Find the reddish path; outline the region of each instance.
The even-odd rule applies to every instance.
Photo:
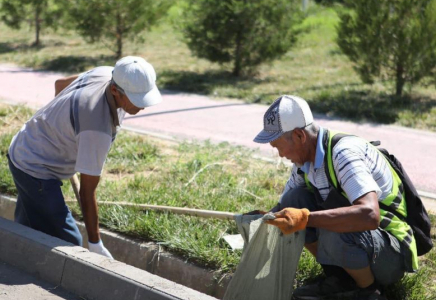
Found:
[[[170,136],[180,139],[210,140],[216,142],[226,141],[232,144],[241,145],[252,148],[258,148],[263,155],[270,156],[276,155],[269,145],[258,145],[251,141],[262,127],[262,117],[268,106],[263,105],[246,104],[239,101],[229,100],[214,100],[207,97],[189,94],[165,92],[163,92],[164,103],[146,109],[136,116],[127,116],[123,125]],[[361,124],[331,119],[319,115],[314,118],[322,126],[355,134],[370,140],[382,140],[382,145],[397,155],[402,162],[418,189],[425,192],[436,193],[436,186],[434,182],[436,175],[436,133],[399,127],[364,123]],[[20,68],[9,65],[0,65],[0,100],[16,103],[24,103],[34,107],[40,107],[52,99],[54,92],[54,81],[64,75],[57,73],[37,72],[30,69]]]

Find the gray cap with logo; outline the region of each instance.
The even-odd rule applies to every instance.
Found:
[[[254,138],[254,142],[261,143],[269,143],[281,137],[286,132],[292,131],[297,128],[303,128],[313,123],[313,116],[309,106],[305,100],[299,97],[290,95],[284,95],[275,100],[275,101],[269,108],[264,115],[263,121],[264,123],[264,129]]]

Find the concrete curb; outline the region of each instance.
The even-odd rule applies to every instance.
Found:
[[[198,266],[162,250],[157,243],[136,241],[116,233],[101,228],[100,232],[102,240],[115,259],[119,261],[182,285],[184,286],[217,298],[222,298],[230,281],[231,277],[227,275],[223,277],[217,273]],[[13,220],[16,203],[15,198],[0,194],[0,216],[9,220]],[[76,222],[82,234],[84,247],[87,247],[87,237],[85,225],[81,222]]]
[[[110,251],[114,258],[129,265],[151,273],[171,281],[220,299],[224,296],[228,284],[231,278],[227,275],[221,278],[215,273],[204,268],[197,266],[161,249],[158,244],[151,242],[144,243],[136,241],[121,235],[104,229],[100,229],[100,235],[105,245]],[[76,222],[84,238],[84,247],[87,247],[87,237],[85,225],[81,222]]]
[[[76,295],[91,300],[109,300],[130,299],[134,300],[145,299],[161,300],[178,299],[190,299],[209,300],[216,299],[147,272],[90,252],[87,250],[8,220],[0,218],[0,260],[15,266],[52,284],[59,286]]]

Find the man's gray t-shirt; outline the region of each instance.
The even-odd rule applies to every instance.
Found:
[[[113,67],[98,67],[80,75],[76,80],[67,87],[53,100],[35,114],[21,129],[13,138],[9,150],[9,155],[11,160],[16,167],[26,173],[36,178],[43,179],[68,179],[76,172],[96,176],[100,175],[111,144],[115,137],[117,129],[125,114],[123,110],[115,108],[115,101],[109,90]]]

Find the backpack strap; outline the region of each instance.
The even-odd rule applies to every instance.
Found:
[[[395,173],[396,171],[397,175],[401,172],[393,161],[390,159],[389,154],[386,149],[382,148],[376,148],[381,154],[392,168]],[[406,217],[401,214],[397,211],[391,207],[379,201],[379,206],[380,208],[393,214],[398,218],[403,221],[407,223],[407,221]],[[369,143],[373,145],[374,146],[378,146],[381,144],[380,141],[373,141]]]
[[[325,153],[324,160],[326,170],[326,174],[328,181],[330,185],[337,189],[339,193],[343,193],[343,190],[339,184],[336,175],[333,165],[333,149],[340,139],[347,136],[353,136],[345,133],[335,133],[329,130],[325,130],[323,138],[323,145]],[[330,138],[330,136],[332,133],[334,137]]]
[[[297,170],[297,174],[301,176],[304,180],[306,185],[306,187],[309,191],[313,193],[314,192],[314,188],[312,184],[309,180],[307,174],[302,171],[301,168],[298,168]]]

